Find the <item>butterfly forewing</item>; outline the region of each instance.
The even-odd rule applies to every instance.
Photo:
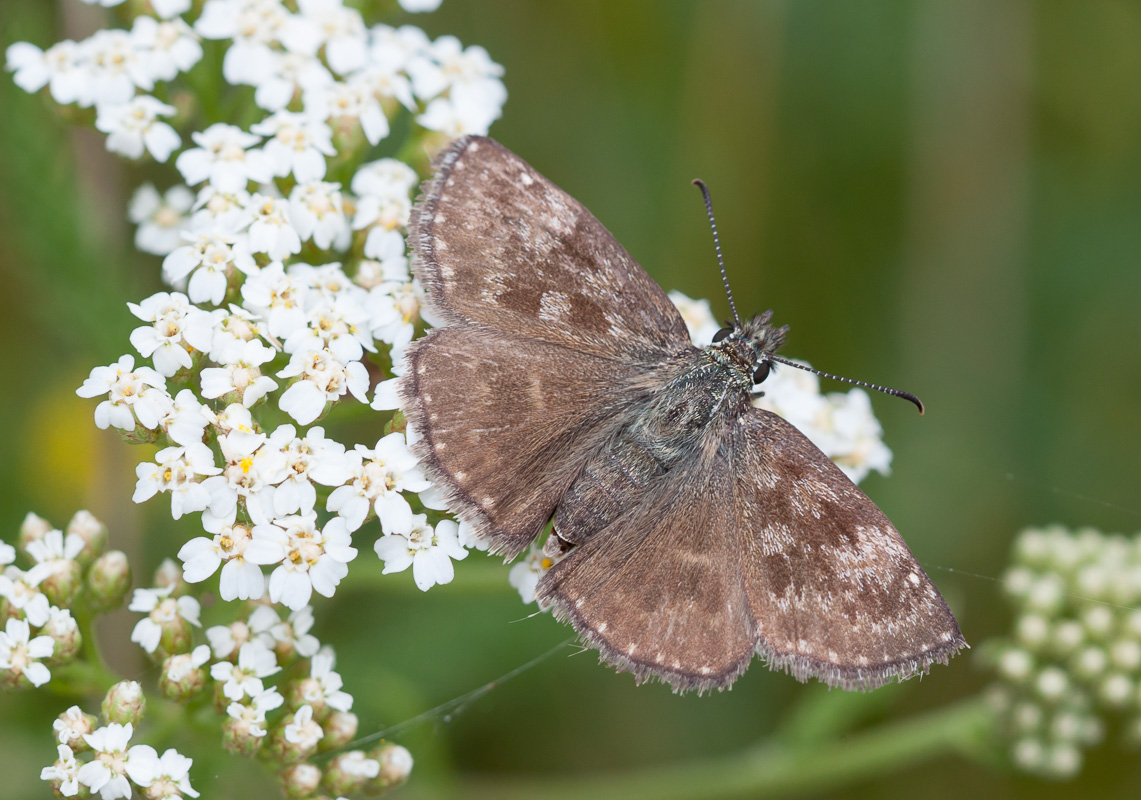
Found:
[[[520,338],[544,341],[625,361],[652,359],[690,345],[684,323],[666,295],[588,210],[507,149],[493,140],[471,136],[458,140],[436,160],[436,175],[427,185],[413,212],[410,231],[416,275],[428,291],[430,307],[450,323],[472,323]]]
[[[432,479],[446,488],[453,508],[490,542],[494,550],[510,557],[520,552],[539,534],[571,480],[582,468],[584,460],[618,424],[625,397],[620,390],[632,376],[622,363],[535,340],[525,340],[469,325],[453,325],[433,330],[411,347],[402,386],[404,411],[421,439],[413,446]]]
[[[867,689],[925,672],[932,663],[943,662],[966,644],[949,609],[890,521],[826,456],[790,423],[766,411],[751,409],[724,442],[731,467],[731,494],[752,616],[758,622],[758,651],[773,668],[783,669],[803,681],[809,676],[846,689]]]
[[[423,437],[414,447],[432,480],[443,487],[452,508],[501,554],[515,556],[539,534],[567,485],[618,421],[646,367],[689,344],[683,321],[664,293],[587,210],[499,143],[481,137],[464,137],[437,158],[435,173],[412,212],[413,270],[428,292],[428,306],[448,324],[411,346],[401,391],[410,426]]]

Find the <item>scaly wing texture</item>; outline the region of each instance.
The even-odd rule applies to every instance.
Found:
[[[590,212],[513,153],[489,138],[470,136],[457,141],[436,159],[436,176],[427,183],[411,217],[410,230],[415,273],[428,292],[431,309],[450,323],[471,323],[522,338],[547,342],[624,361],[655,360],[690,345],[684,322],[666,295]]]
[[[725,689],[745,670],[755,653],[803,682],[811,677],[844,689],[866,690],[926,672],[932,663],[944,663],[965,644],[950,610],[887,518],[836,466],[789,423],[767,412],[751,409],[726,432],[723,445],[713,430],[696,457],[671,471],[631,509],[607,529],[572,551],[541,580],[537,594],[560,619],[569,620],[587,644],[600,650],[602,660],[641,679],[659,678],[678,691]]]
[[[683,321],[664,293],[586,209],[501,145],[483,137],[465,137],[443,152],[413,211],[410,236],[415,273],[428,292],[429,307],[447,323],[411,346],[400,390],[410,425],[422,438],[414,447],[431,479],[444,488],[452,508],[500,553],[515,556],[538,534],[573,477],[616,424],[617,417],[646,394],[646,376],[672,354],[691,347]]]
[[[539,341],[526,340],[468,325],[454,325],[432,330],[409,349],[406,372],[400,383],[405,413],[413,430],[421,437],[412,447],[432,480],[445,488],[451,509],[475,526],[478,534],[490,541],[494,551],[511,557],[523,550],[540,532],[565,491],[586,460],[618,422],[625,397],[626,376],[616,362]]]
[[[678,690],[724,688],[746,669],[755,652],[757,633],[739,560],[741,552],[730,501],[728,464],[714,443],[671,471],[634,506],[609,527],[570,552],[543,577],[536,592],[542,604],[552,603],[555,616],[570,622],[589,646],[599,649],[603,661],[634,674],[638,682],[657,677]]]
[[[770,412],[752,409],[741,418],[726,443],[732,478],[732,496],[748,593],[759,636],[757,650],[774,669],[782,669],[802,681],[812,676],[834,687],[865,690],[927,672],[932,663],[944,663],[966,644],[948,607],[889,519],[814,445],[792,425]]]

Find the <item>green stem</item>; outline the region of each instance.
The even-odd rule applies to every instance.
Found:
[[[95,637],[94,614],[84,602],[74,604],[73,613],[82,640],[80,656],[74,661],[65,665],[52,667],[53,679],[51,685],[54,691],[60,694],[75,696],[97,695],[105,693],[118,679],[106,666],[101,657]]]
[[[954,752],[968,752],[989,721],[990,711],[983,698],[976,697],[926,714],[854,734],[837,741],[795,745],[770,740],[727,756],[584,776],[559,776],[548,779],[491,779],[473,776],[459,779],[468,800],[528,798],[541,797],[545,800],[571,800],[581,797],[666,800],[773,797],[823,791],[873,776],[887,774]]]

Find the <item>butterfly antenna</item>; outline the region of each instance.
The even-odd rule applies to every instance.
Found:
[[[692,183],[699,188],[702,193],[712,231],[717,256],[723,281],[735,324],[738,329],[742,327],[730,289],[723,258],[709,190],[704,182],[696,178]]]
[[[770,354],[766,357],[773,361],[807,371],[827,378],[876,390],[886,394],[902,398],[914,404],[918,408],[920,415],[924,414],[924,405],[916,395],[908,392],[849,378],[842,377],[824,372],[808,366]]]

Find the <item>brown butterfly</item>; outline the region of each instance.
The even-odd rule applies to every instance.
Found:
[[[414,448],[430,478],[444,489],[451,508],[499,553],[511,558],[527,548],[554,518],[546,552],[566,554],[540,581],[536,595],[618,670],[663,680],[677,690],[724,688],[744,672],[755,654],[801,681],[813,676],[831,686],[865,690],[924,673],[966,646],[953,615],[890,521],[828,458],[791,424],[750,404],[752,386],[764,380],[788,329],[770,325],[771,311],[734,325],[703,350],[692,345],[681,316],[661,289],[587,210],[505,147],[485,137],[464,137],[440,155],[411,217],[414,272],[427,291],[429,308],[445,323],[411,345],[399,389],[409,423],[421,437]]]

